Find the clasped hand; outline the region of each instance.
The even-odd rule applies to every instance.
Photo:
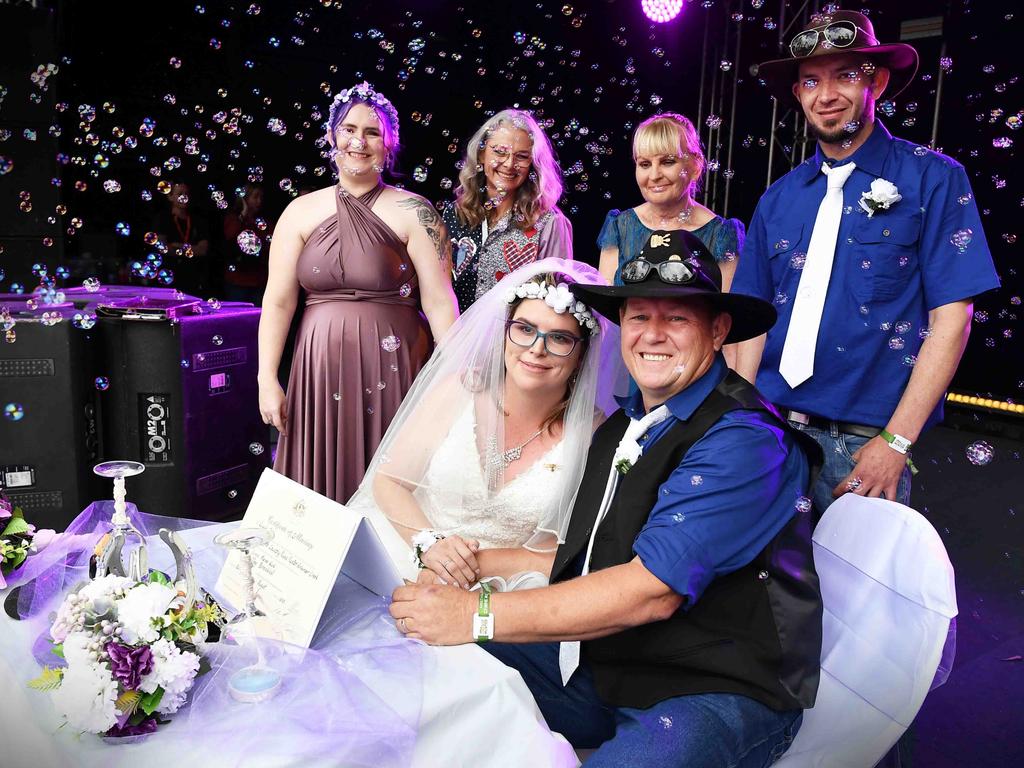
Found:
[[[426,569],[444,584],[455,584],[467,589],[479,579],[480,569],[476,555],[480,548],[478,540],[465,539],[457,535],[450,535],[433,544],[420,558]],[[422,572],[420,581],[431,580],[428,575],[424,580]]]

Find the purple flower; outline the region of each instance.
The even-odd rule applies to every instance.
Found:
[[[142,677],[152,671],[154,663],[151,648],[147,645],[134,647],[110,641],[105,647],[110,659],[111,672],[116,680],[122,685],[125,690],[137,690]]]
[[[143,735],[147,735],[156,732],[158,725],[155,715],[144,719],[137,725],[115,725],[108,730],[104,735],[108,737],[126,737]]]

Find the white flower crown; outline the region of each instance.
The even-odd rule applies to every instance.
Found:
[[[336,111],[343,105],[347,104],[355,98],[370,103],[384,111],[388,118],[394,133],[396,144],[399,139],[399,115],[391,101],[375,90],[369,82],[365,81],[348,89],[344,89],[333,97],[326,126],[328,128],[333,124]]]
[[[544,283],[533,281],[527,281],[507,293],[506,300],[510,305],[518,299],[536,299],[543,300],[556,314],[562,314],[568,311],[572,314],[582,328],[586,329],[593,335],[599,333],[600,329],[599,323],[586,305],[576,299],[571,292],[567,283],[561,282],[554,286]]]

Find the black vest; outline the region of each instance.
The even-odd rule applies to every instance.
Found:
[[[799,512],[751,563],[711,583],[690,609],[679,608],[670,618],[583,643],[583,655],[592,670],[597,691],[606,704],[645,708],[665,699],[686,694],[721,692],[746,695],[778,711],[807,708],[814,704],[818,682],[821,645],[822,606],[811,546],[814,515]],[[614,500],[596,535],[591,561],[591,572],[632,561],[633,544],[654,506],[660,484],[679,466],[691,446],[727,412],[741,408],[769,413],[796,441],[811,461],[811,485],[821,465],[821,450],[813,440],[790,428],[751,385],[731,371],[686,422],[678,422],[656,441],[620,481]],[[552,584],[575,576],[570,566],[586,549],[614,455],[629,418],[620,410],[596,431],[564,544],[558,548],[552,570]]]

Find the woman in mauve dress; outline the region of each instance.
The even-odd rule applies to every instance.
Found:
[[[259,330],[259,405],[265,423],[274,425],[281,433],[274,469],[326,496],[344,503],[357,488],[381,438],[423,363],[458,315],[450,279],[451,263],[449,240],[440,217],[424,198],[382,183],[382,172],[391,167],[398,147],[398,115],[393,105],[366,82],[337,94],[331,107],[326,133],[339,183],[294,199],[279,219],[270,250],[269,276]],[[278,368],[301,288],[305,291],[306,306],[297,337],[287,392],[278,383]]]

